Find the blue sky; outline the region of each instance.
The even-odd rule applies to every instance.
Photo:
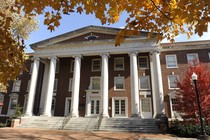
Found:
[[[102,26],[99,20],[97,19],[92,15],[82,15],[75,13],[74,13],[69,16],[70,15],[66,15],[62,16],[62,17],[59,28],[56,28],[55,31],[51,32],[48,29],[47,31],[47,26],[43,24],[44,16],[39,16],[38,19],[40,21],[39,24],[39,29],[31,34],[29,40],[27,40],[25,41],[26,47],[26,52],[32,52],[34,51],[30,49],[29,45],[42,40],[58,35],[71,31],[77,29],[87,26],[91,25],[95,25]],[[120,28],[124,27],[125,25],[126,16],[122,14],[120,19],[119,22],[116,23],[112,25],[103,25],[106,26]],[[207,30],[209,31],[202,36],[203,37],[198,37],[197,35],[193,35],[190,39],[191,40],[210,40],[210,29]],[[189,41],[186,36],[187,35],[180,35],[176,37],[176,42],[183,41]],[[168,42],[165,40],[161,41],[164,42]]]

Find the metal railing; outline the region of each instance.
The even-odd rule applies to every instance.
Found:
[[[62,129],[63,129],[70,120],[72,116],[71,115],[72,110],[71,112],[70,110],[70,112],[64,119],[61,127],[59,128]]]

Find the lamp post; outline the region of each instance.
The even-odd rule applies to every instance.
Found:
[[[204,136],[205,134],[204,128],[203,125],[202,113],[201,110],[199,97],[197,85],[197,76],[194,72],[192,75],[192,79],[194,83],[195,87],[196,96],[198,108],[199,114],[200,123],[201,129],[200,127],[201,131],[201,135]]]

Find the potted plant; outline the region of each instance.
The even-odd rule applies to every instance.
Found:
[[[17,106],[15,108],[15,113],[14,114],[11,118],[11,127],[15,127],[20,124],[20,118],[22,114],[22,108],[18,103]]]

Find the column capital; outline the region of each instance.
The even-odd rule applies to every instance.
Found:
[[[35,56],[31,59],[34,60],[40,61],[40,57],[37,57]]]
[[[154,50],[150,51],[150,55],[156,54],[160,54],[161,52],[161,50],[157,49],[158,50]]]
[[[101,57],[105,56],[109,57],[110,55],[111,54],[107,52],[105,53],[100,54]]]
[[[58,60],[58,57],[56,56],[49,56],[48,59],[53,60]]]
[[[140,52],[136,51],[132,51],[128,53],[129,55],[130,56],[134,54],[136,55]]]
[[[74,55],[73,58],[82,58],[82,55],[80,54],[76,55]]]

